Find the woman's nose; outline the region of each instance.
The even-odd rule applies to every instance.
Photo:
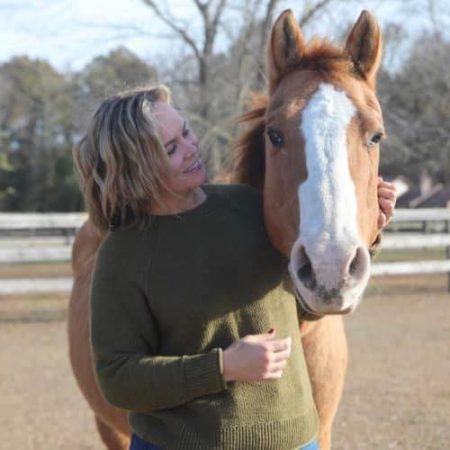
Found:
[[[193,131],[191,131],[188,137],[188,139],[195,147],[196,149],[198,146],[198,139],[196,135]]]
[[[187,137],[186,142],[186,147],[187,151],[186,152],[188,156],[190,156],[198,151],[198,140],[195,134],[192,133]]]

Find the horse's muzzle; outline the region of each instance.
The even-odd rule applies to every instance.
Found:
[[[300,305],[305,312],[310,315],[347,314],[353,311],[359,302],[368,281],[370,270],[370,257],[367,249],[360,245],[347,246],[327,245],[316,245],[308,247],[299,241],[293,248],[289,268],[290,273]]]

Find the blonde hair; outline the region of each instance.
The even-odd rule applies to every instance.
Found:
[[[87,209],[95,226],[104,232],[122,226],[145,225],[149,218],[149,208],[153,201],[160,203],[161,188],[168,189],[164,182],[164,173],[166,169],[168,157],[157,131],[157,124],[151,113],[157,101],[170,102],[170,91],[164,85],[151,88],[142,88],[121,92],[103,101],[94,114],[86,134],[73,149],[73,156],[76,168],[79,175]]]

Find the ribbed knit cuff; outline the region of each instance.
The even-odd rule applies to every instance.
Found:
[[[186,392],[190,398],[195,398],[200,396],[223,391],[227,386],[223,376],[222,349],[216,348],[205,354],[191,356],[183,358],[184,377]]]

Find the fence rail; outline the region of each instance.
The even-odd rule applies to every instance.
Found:
[[[0,249],[0,263],[20,263],[45,262],[60,262],[69,261],[71,257],[71,245],[65,245],[67,246],[53,247],[18,248],[12,248]]]
[[[0,230],[21,230],[25,229],[29,230],[46,229],[78,229],[87,218],[87,213],[83,212],[75,212],[73,213],[0,213]],[[396,209],[392,221],[394,223],[421,222],[434,222],[432,221],[445,222],[450,221],[450,208],[428,208],[423,209]]]
[[[30,213],[16,214],[0,213],[0,264],[44,262],[64,262],[70,260],[73,235],[86,219],[86,213],[58,213],[46,214]],[[424,224],[423,230],[427,231],[427,225],[433,222],[443,222],[447,224],[446,233],[401,233],[386,232],[383,238],[382,249],[416,249],[445,248],[447,252],[447,260],[389,262],[383,263],[375,261],[372,265],[372,276],[407,275],[437,273],[449,273],[449,290],[450,286],[450,209],[422,209],[408,210],[400,209],[395,212],[393,224],[418,222]],[[69,291],[72,283],[71,278],[59,278],[49,279],[38,278],[34,279],[0,279],[0,294],[54,291]],[[66,238],[54,236],[45,236],[33,237],[32,234],[41,230],[65,232]],[[27,231],[27,236],[19,238],[13,234],[17,231]]]
[[[57,278],[27,278],[5,279],[0,279],[0,295],[17,294],[48,292],[70,292],[73,281],[71,277],[61,277]]]
[[[25,230],[33,231],[38,230],[77,230],[87,218],[87,213],[0,213],[0,230],[4,231]]]
[[[425,222],[434,221],[450,221],[450,208],[434,208],[412,209],[407,209],[396,209],[393,218],[393,222],[408,222],[427,221]]]
[[[432,234],[410,233],[387,233],[383,235],[382,242],[382,249],[422,249],[429,248],[446,247],[450,246],[450,234]]]
[[[408,275],[421,274],[444,273],[450,273],[450,260],[438,260],[436,261],[424,261],[402,262],[377,263],[372,265],[371,272],[372,276],[393,275]]]

